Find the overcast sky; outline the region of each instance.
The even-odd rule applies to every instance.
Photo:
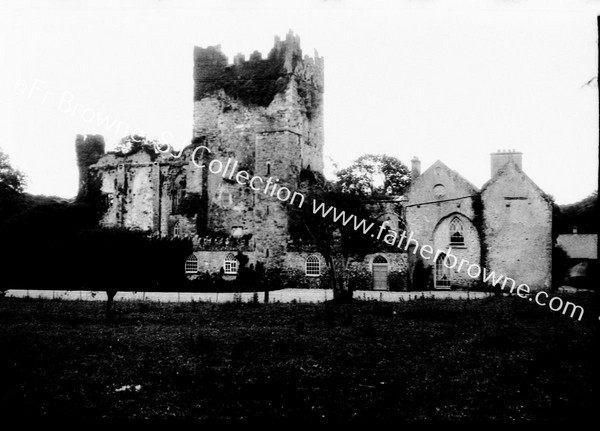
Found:
[[[560,205],[583,199],[598,187],[598,98],[597,77],[597,18],[600,2],[582,0],[556,1],[443,0],[367,1],[160,1],[86,1],[0,2],[0,148],[10,156],[13,164],[27,174],[29,193],[73,197],[77,191],[78,178],[74,148],[75,134],[98,133],[105,136],[109,150],[129,131],[170,142],[178,149],[189,142],[192,134],[193,46],[220,45],[230,60],[236,53],[269,52],[276,34],[283,38],[290,29],[300,36],[304,53],[312,56],[315,49],[325,58],[325,153],[330,173],[332,160],[342,168],[364,153],[391,154],[409,165],[413,155],[421,158],[423,170],[439,159],[480,188],[490,175],[489,154],[499,149],[514,149],[523,152],[523,170],[545,191],[554,196]]]

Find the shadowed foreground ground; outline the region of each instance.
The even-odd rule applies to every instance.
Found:
[[[236,304],[118,302],[115,321],[106,323],[102,304],[91,302],[8,298],[0,299],[0,408],[1,416],[70,418],[304,419],[509,420],[580,420],[592,416],[598,402],[596,345],[598,312],[590,294],[580,294],[568,298],[586,309],[581,323],[518,298],[494,298],[466,301],[428,299],[395,303],[362,302],[341,306],[326,304]]]

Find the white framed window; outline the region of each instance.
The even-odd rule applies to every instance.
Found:
[[[179,236],[180,234],[180,223],[178,222],[174,225],[173,230],[173,235],[175,236]]]
[[[194,274],[198,272],[198,261],[197,257],[193,254],[188,257],[188,258],[185,263],[185,272],[188,274],[194,273]]]
[[[238,266],[238,262],[234,255],[230,253],[225,257],[224,264],[224,273],[227,274],[237,274]]]
[[[307,257],[305,265],[305,271],[307,276],[312,276],[316,277],[321,275],[321,264],[320,260],[317,256],[313,255],[311,255]]]
[[[462,222],[457,216],[451,220],[449,231],[450,233],[450,245],[455,245],[464,246],[465,242],[464,241],[464,227]]]

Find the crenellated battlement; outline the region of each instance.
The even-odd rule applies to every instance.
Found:
[[[263,106],[268,106],[277,94],[285,91],[292,77],[304,88],[309,87],[312,91],[322,95],[323,89],[323,59],[315,51],[315,57],[303,56],[299,36],[295,35],[290,31],[286,36],[285,40],[275,37],[274,46],[264,60],[260,52],[254,51],[247,60],[241,53],[234,56],[232,65],[228,62],[228,58],[221,50],[221,45],[211,46],[206,48],[194,47],[194,79],[195,83],[194,100],[198,101],[223,89],[227,95],[248,104]]]

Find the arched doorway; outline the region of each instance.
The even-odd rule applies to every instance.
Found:
[[[435,289],[451,289],[450,270],[443,264],[446,257],[442,252],[438,257],[435,264]]]
[[[388,261],[384,256],[378,255],[373,259],[372,267],[373,279],[373,290],[388,290]]]

